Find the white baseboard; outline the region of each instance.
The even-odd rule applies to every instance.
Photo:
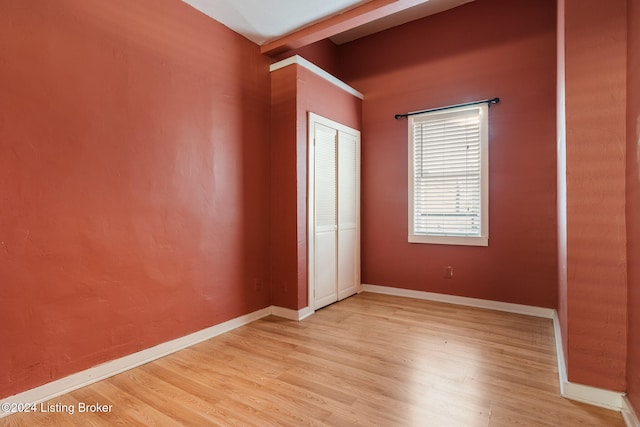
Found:
[[[432,301],[473,307],[533,316],[552,319],[555,311],[554,309],[488,300],[435,293],[374,285],[363,284],[363,291],[390,295],[407,297]]]
[[[304,308],[299,310],[294,310],[282,307],[276,306],[272,306],[272,314],[276,316],[291,320],[299,321],[304,319],[308,317],[314,313],[314,310],[309,307]]]
[[[561,395],[565,396],[564,395],[564,385],[568,383],[568,379],[564,354],[563,347],[562,335],[560,323],[557,311],[554,310],[553,323],[556,352],[558,368],[558,372],[560,389]]]
[[[568,381],[561,385],[561,395],[566,398],[577,401],[621,412],[624,393],[617,392],[585,385],[574,383]]]
[[[640,427],[640,421],[634,409],[626,396],[622,400],[622,414],[625,421],[627,427]]]
[[[308,307],[298,311],[272,306],[265,308],[199,331],[102,364],[12,396],[0,400],[0,407],[4,403],[40,403],[131,369],[173,353],[198,343],[212,338],[272,314],[281,317],[293,320],[301,320],[314,312]],[[11,414],[0,411],[0,418]]]

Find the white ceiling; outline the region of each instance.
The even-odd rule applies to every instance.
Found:
[[[317,22],[368,2],[371,0],[182,0],[195,8],[259,45],[278,38],[313,23]],[[474,0],[425,0],[420,4],[401,12],[334,36],[332,40],[339,44],[345,43],[360,37],[455,7]]]
[[[367,2],[370,0],[182,0],[252,41],[260,45],[314,22]]]

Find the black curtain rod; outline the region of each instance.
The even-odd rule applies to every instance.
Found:
[[[436,108],[419,111],[412,112],[404,114],[396,114],[395,117],[396,120],[410,116],[420,114],[450,109],[460,107],[476,105],[486,103],[490,105],[499,103],[500,100],[497,96],[496,98],[466,103]]]

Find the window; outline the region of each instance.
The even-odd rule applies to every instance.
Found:
[[[409,221],[408,240],[413,243],[488,246],[488,104],[481,104],[444,110],[409,116]]]

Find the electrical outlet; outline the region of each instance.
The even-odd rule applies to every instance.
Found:
[[[444,278],[448,279],[452,279],[453,277],[453,267],[451,266],[446,266],[444,270]]]

